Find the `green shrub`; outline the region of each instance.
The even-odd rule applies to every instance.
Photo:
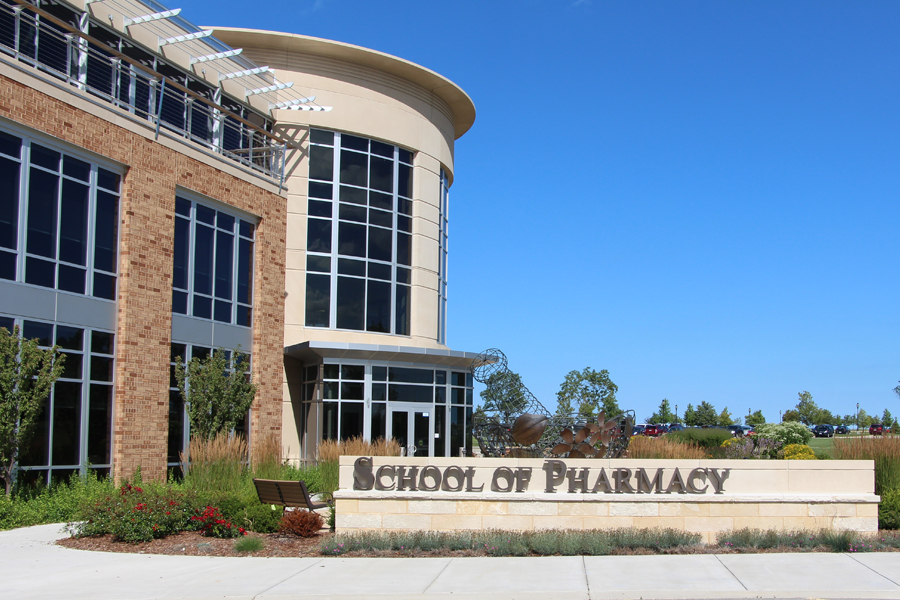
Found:
[[[82,506],[112,494],[115,488],[109,478],[99,478],[93,470],[84,475],[71,477],[68,482],[55,483],[50,487],[42,485],[30,487],[21,487],[18,493],[9,498],[0,490],[0,530],[50,523],[68,522],[76,518]]]
[[[199,525],[198,529],[204,536],[220,538],[236,538],[247,534],[244,528],[232,523],[223,517],[219,510],[215,507],[207,506],[199,516],[193,516],[192,520]]]
[[[82,507],[75,522],[70,523],[67,527],[69,534],[76,537],[104,534],[111,534],[118,540],[128,542],[141,542],[163,537],[170,534],[195,528],[195,522],[191,519],[198,514],[195,497],[177,491],[167,486],[151,485],[143,487],[126,483],[111,495]]]
[[[812,432],[800,422],[785,422],[780,423],[764,424],[756,426],[755,431],[757,436],[773,439],[779,441],[785,446],[796,444],[807,445],[813,436]]]
[[[879,528],[886,530],[895,530],[900,529],[900,490],[891,490],[881,493],[881,501],[879,505]]]
[[[700,429],[690,428],[666,434],[668,438],[684,443],[691,444],[710,450],[720,447],[727,440],[734,437],[729,430],[725,429],[714,428]]]
[[[284,513],[284,507],[257,503],[244,506],[244,513],[242,522],[245,527],[252,531],[259,533],[273,533],[277,531]]]

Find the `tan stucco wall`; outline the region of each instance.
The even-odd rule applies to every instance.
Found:
[[[608,472],[618,469],[663,471],[666,482],[677,467],[683,475],[697,469],[731,470],[719,494],[712,485],[702,493],[595,493],[569,492],[565,481],[552,494],[546,491],[545,461],[536,459],[374,458],[374,470],[384,464],[418,468],[419,475],[425,466],[474,468],[473,487],[484,486],[482,492],[355,490],[353,475],[355,457],[340,457],[340,489],[335,494],[338,532],[378,529],[423,530],[498,529],[514,530],[559,529],[598,529],[624,527],[667,527],[700,533],[706,542],[714,542],[717,533],[743,528],[790,530],[847,529],[877,532],[879,497],[874,494],[874,465],[872,461],[847,461],[605,460],[564,460],[567,468],[589,469],[591,484],[601,468]],[[531,468],[531,479],[524,492],[491,492],[492,477],[498,467]]]

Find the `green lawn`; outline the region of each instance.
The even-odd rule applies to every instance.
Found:
[[[824,451],[828,456],[832,456],[833,442],[834,438],[815,438],[815,437],[810,440],[809,445],[815,451]]]

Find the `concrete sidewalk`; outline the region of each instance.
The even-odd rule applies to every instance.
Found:
[[[795,554],[514,558],[240,558],[184,557],[86,552],[55,546],[54,540],[64,537],[57,524],[0,532],[0,599],[120,600],[233,598],[266,600],[348,598],[502,600],[559,600],[644,598],[673,599],[708,598],[900,598],[900,553],[858,554]]]

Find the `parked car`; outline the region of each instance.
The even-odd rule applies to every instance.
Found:
[[[645,428],[642,435],[650,437],[658,437],[662,433],[658,425],[652,424],[648,424]]]
[[[849,433],[849,430],[847,426],[843,425],[838,425],[840,426],[835,427],[835,434],[839,434],[843,435]]]
[[[632,435],[634,436],[638,435],[642,435],[646,426],[646,425],[641,424],[639,425],[635,425],[633,428]]]
[[[668,428],[668,432],[681,431],[685,429],[684,425],[680,424],[673,424]]]
[[[869,434],[874,436],[875,435],[882,435],[884,431],[883,425],[879,424],[872,424],[869,429]]]
[[[814,427],[813,431],[814,437],[827,437],[825,438],[833,437],[835,433],[834,427],[829,424],[821,424]]]
[[[745,434],[745,428],[740,425],[731,425],[727,427],[731,433],[735,437],[743,437]]]

